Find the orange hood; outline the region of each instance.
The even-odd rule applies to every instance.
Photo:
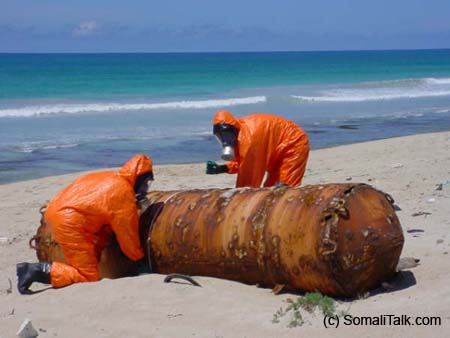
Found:
[[[119,171],[118,174],[124,178],[132,185],[133,187],[135,183],[137,178],[138,177],[143,174],[148,173],[152,171],[152,161],[149,157],[139,154],[134,156],[127,162],[124,165]]]
[[[213,125],[220,124],[227,124],[231,125],[239,131],[241,128],[241,126],[238,120],[230,112],[226,111],[219,111],[214,115]]]

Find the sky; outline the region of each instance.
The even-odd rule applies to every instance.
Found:
[[[268,0],[157,0],[0,0],[0,52],[169,52],[268,51],[341,50],[415,49],[438,48],[450,48],[450,0],[280,0],[276,1]]]

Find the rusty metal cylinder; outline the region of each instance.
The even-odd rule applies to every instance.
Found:
[[[394,274],[401,252],[404,241],[403,233],[389,196],[365,184],[330,184],[300,187],[248,188],[153,192],[148,195],[151,206],[140,220],[148,229],[147,247],[153,272],[167,274],[173,272],[222,278],[269,287],[284,285],[285,289],[299,291],[319,291],[326,294],[338,296],[352,296],[376,287],[384,280]]]
[[[334,296],[352,296],[376,287],[384,280],[394,274],[401,252],[404,240],[403,233],[394,209],[392,199],[384,193],[364,184],[330,184],[299,187],[246,188],[175,191],[158,191],[148,194],[148,207],[141,217],[141,239],[153,271],[157,273],[181,273],[222,278],[269,287],[280,285],[291,291],[317,291]],[[101,277],[115,278],[136,273],[136,265],[124,256],[113,237],[102,253],[99,265]],[[48,225],[43,222],[32,242],[40,261],[64,261],[64,256]]]

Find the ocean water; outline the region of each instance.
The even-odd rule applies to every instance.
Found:
[[[416,50],[410,51],[288,52],[264,53],[81,54],[0,54],[0,184],[76,171],[119,166],[136,153],[147,153],[157,164],[199,162],[219,159],[220,149],[212,134],[212,117],[217,110],[227,109],[239,117],[256,112],[264,112],[286,117],[298,123],[309,133],[312,149],[337,145],[428,132],[450,130],[450,50]]]

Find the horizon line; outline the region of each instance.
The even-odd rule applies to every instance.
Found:
[[[275,50],[235,51],[103,51],[93,52],[87,51],[57,51],[35,52],[13,51],[5,51],[7,52],[0,51],[0,54],[222,54],[245,53],[301,53],[324,52],[372,52],[395,51],[441,51],[450,50],[450,47],[445,47],[441,48],[401,48],[395,49],[391,48],[383,49],[336,49],[296,50]]]

